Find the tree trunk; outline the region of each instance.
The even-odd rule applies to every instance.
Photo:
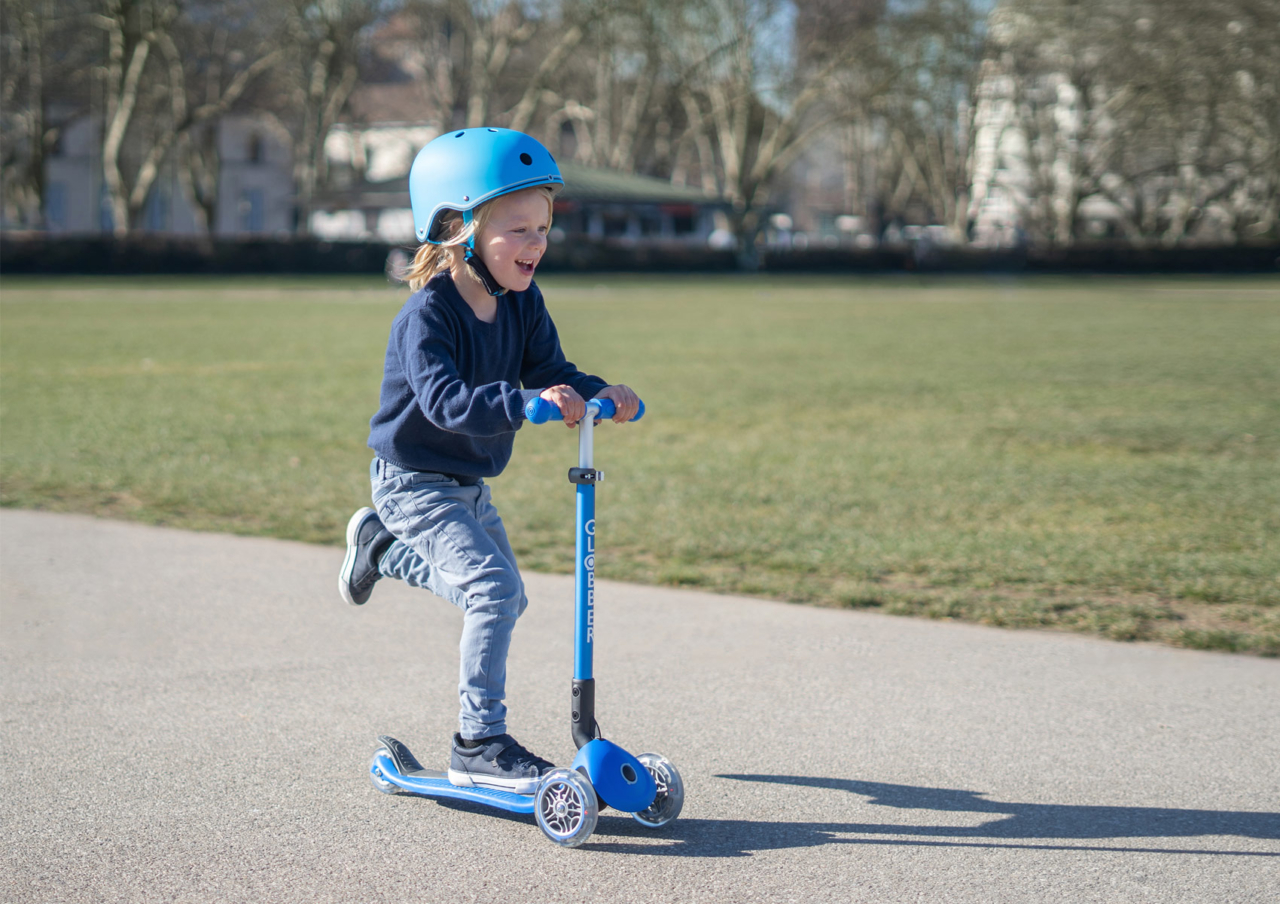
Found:
[[[584,30],[575,24],[562,34],[560,39],[550,53],[543,59],[534,75],[529,81],[520,100],[511,112],[509,128],[526,133],[536,113],[539,100],[543,95],[546,78],[560,68],[573,50],[580,44],[584,36]]]
[[[152,44],[144,38],[133,47],[127,69],[123,69],[124,47],[123,28],[111,34],[111,51],[108,69],[112,87],[119,86],[109,93],[107,126],[104,133],[102,155],[104,180],[106,184],[111,213],[113,233],[118,237],[126,236],[131,226],[128,192],[120,168],[120,154],[124,138],[137,103],[139,84]]]
[[[42,30],[40,19],[34,11],[28,11],[23,17],[23,30],[27,48],[26,70],[28,85],[28,181],[31,187],[31,197],[30,225],[41,229],[46,225],[44,160],[45,156],[44,96],[43,76],[44,68]]]

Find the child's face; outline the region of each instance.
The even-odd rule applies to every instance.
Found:
[[[529,287],[537,265],[547,246],[547,234],[551,218],[547,197],[541,191],[522,191],[498,198],[489,221],[476,239],[477,252],[497,282],[510,291],[523,291]]]

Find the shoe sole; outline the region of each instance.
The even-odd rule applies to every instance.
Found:
[[[451,768],[448,772],[448,778],[451,784],[458,787],[479,787],[526,795],[535,793],[541,778],[504,779],[492,776],[462,772]]]
[[[371,507],[364,507],[357,511],[349,520],[346,531],[347,550],[339,579],[339,589],[342,599],[350,605],[362,605],[367,599],[363,601],[356,601],[352,596],[350,583],[358,552],[356,541],[359,526],[368,515],[375,512]]]

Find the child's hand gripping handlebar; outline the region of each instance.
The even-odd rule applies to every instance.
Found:
[[[525,413],[528,420],[535,424],[542,424],[551,421],[559,421],[564,419],[560,410],[554,403],[540,397],[535,397],[526,404]],[[616,408],[614,401],[606,398],[596,398],[586,402],[587,409],[584,418],[610,418],[614,415]],[[641,401],[637,414],[630,421],[638,421],[645,413],[645,404]]]

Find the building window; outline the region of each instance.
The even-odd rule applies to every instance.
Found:
[[[169,209],[168,197],[162,186],[155,184],[148,196],[144,213],[144,229],[153,232],[161,232],[167,230]]]
[[[621,237],[628,234],[629,218],[625,213],[612,213],[606,213],[604,220],[604,237],[609,238]]]
[[[571,211],[556,214],[554,223],[568,234],[580,234],[589,231],[589,227],[586,216],[581,211]]]
[[[60,230],[66,228],[66,185],[61,182],[51,182],[46,186],[45,209],[46,228]]]
[[[114,224],[111,199],[109,190],[106,184],[102,184],[99,201],[99,226],[102,231],[110,233],[114,231]]]
[[[258,233],[264,231],[264,204],[263,193],[261,189],[247,189],[242,192],[239,203],[240,229],[244,232]]]

